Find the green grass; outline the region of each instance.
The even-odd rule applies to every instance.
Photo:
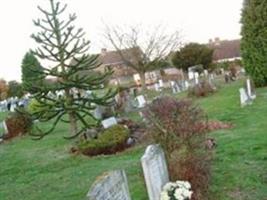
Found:
[[[144,151],[144,147],[137,147],[112,156],[100,156],[91,158],[80,155],[73,155],[68,152],[73,142],[62,139],[63,135],[68,135],[68,129],[65,125],[61,124],[54,133],[46,137],[40,141],[34,141],[28,136],[18,138],[0,145],[0,200],[11,200],[19,198],[21,200],[58,200],[62,199],[67,200],[80,200],[85,198],[90,186],[94,181],[96,177],[109,170],[120,169],[125,169],[127,174],[131,195],[133,200],[148,200],[147,196],[140,163],[140,159]],[[211,137],[215,137],[217,141],[218,145],[214,153],[214,158],[212,164],[212,174],[210,188],[210,200],[263,200],[267,199],[267,139],[266,135],[267,125],[266,115],[267,113],[267,88],[257,89],[257,99],[253,104],[242,109],[239,104],[239,97],[238,88],[244,85],[240,82],[236,82],[222,87],[219,92],[211,96],[195,101],[208,113],[209,119],[216,119],[230,122],[234,124],[234,128],[226,130],[222,130],[211,133]],[[130,116],[136,120],[140,119],[138,114],[134,113]],[[6,116],[1,113],[0,121]],[[177,95],[178,98],[185,96],[185,94]],[[152,97],[155,94],[148,94]]]

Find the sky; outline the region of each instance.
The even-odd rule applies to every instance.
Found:
[[[105,47],[103,43],[103,30],[104,24],[120,25],[137,24],[142,24],[142,26],[152,27],[159,24],[163,24],[170,31],[180,30],[183,42],[192,42],[207,43],[209,39],[217,37],[221,39],[236,39],[240,38],[240,31],[241,25],[239,24],[243,0],[133,0],[60,0],[60,2],[69,4],[65,13],[76,13],[77,17],[75,24],[78,27],[82,27],[86,33],[86,38],[91,41],[90,53],[98,53],[101,49]],[[32,19],[42,18],[42,15],[37,8],[38,4],[43,8],[49,8],[49,4],[48,0],[0,0],[1,4],[0,11],[0,23],[1,27],[0,36],[0,77],[8,81],[13,80],[21,81],[21,64],[23,57],[28,50],[37,47],[35,43],[30,37],[31,33],[35,33],[39,30],[33,24]]]

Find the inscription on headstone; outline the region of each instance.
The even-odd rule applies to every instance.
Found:
[[[163,151],[159,145],[149,145],[146,150],[145,153],[141,159],[142,166],[144,174],[147,189],[149,197],[149,200],[160,200],[160,194],[164,185],[168,182],[169,182],[169,177],[166,163],[165,156]]]
[[[126,176],[125,171],[121,170],[116,170],[118,171],[113,171],[106,173],[105,174],[98,178],[91,188],[87,195],[87,197],[91,200],[131,200]]]

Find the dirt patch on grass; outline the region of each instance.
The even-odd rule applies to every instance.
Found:
[[[210,121],[207,123],[208,131],[213,131],[223,129],[230,129],[234,127],[233,124],[229,123],[227,123],[219,121]]]

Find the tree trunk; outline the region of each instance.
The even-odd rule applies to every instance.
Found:
[[[70,133],[72,136],[76,134],[78,130],[76,116],[75,117],[75,112],[72,112],[71,110],[69,111],[68,112],[70,124]],[[68,106],[71,106],[73,102],[73,98],[70,92],[70,89],[65,89],[65,93],[66,97]]]
[[[77,122],[76,117],[73,112],[70,112],[69,114],[70,128],[70,133],[72,136],[76,134],[78,130],[77,127]]]
[[[141,72],[143,73],[139,73],[140,77],[141,84],[142,90],[142,92],[146,91],[147,88],[146,87],[145,74],[146,73]]]

